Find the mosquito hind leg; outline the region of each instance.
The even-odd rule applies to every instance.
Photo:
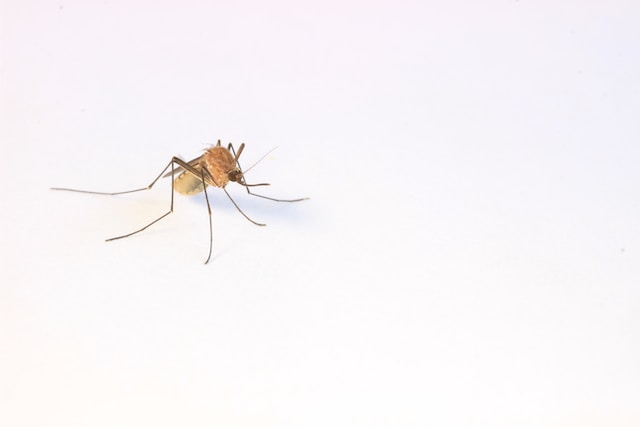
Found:
[[[140,233],[169,215],[173,212],[174,202],[174,179],[175,169],[174,164],[180,164],[181,160],[174,156],[171,161],[153,181],[147,187],[135,190],[113,193],[105,193],[95,192],[79,191],[81,192],[96,194],[101,194],[112,195],[125,194],[145,190],[151,189],[156,182],[162,177],[166,170],[170,167],[172,180],[171,189],[170,210],[164,214],[145,226],[137,230],[127,234],[106,239],[107,242],[121,239]],[[77,191],[79,190],[69,190],[72,191]]]
[[[156,183],[163,175],[170,166],[172,169],[172,177],[173,175],[173,163],[180,163],[176,160],[181,160],[173,156],[173,158],[162,171],[150,184],[145,187],[140,188],[136,189],[117,192],[103,192],[83,190],[73,189],[69,188],[51,187],[50,190],[75,192],[88,194],[109,195],[119,195],[126,194],[148,190],[152,188]]]

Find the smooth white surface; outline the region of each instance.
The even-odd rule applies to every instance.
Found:
[[[640,7],[636,1],[521,1],[473,2],[285,2],[1,1],[0,30],[2,284],[0,288],[0,424],[8,426],[54,425],[399,426],[631,426],[640,424],[640,125]],[[133,230],[166,211],[170,198],[166,179],[149,193],[116,197],[51,192],[50,185],[116,192],[149,184],[174,154],[189,160],[218,139],[247,145],[243,158],[246,166],[277,145],[278,149],[248,174],[249,181],[273,183],[263,194],[279,197],[310,196],[310,201],[288,206],[250,198],[237,185],[228,188],[249,216],[270,225],[260,229],[242,218],[219,190],[212,190],[216,247],[212,264],[203,267],[208,236],[204,198],[176,196],[176,213],[139,236],[106,244],[103,239]]]

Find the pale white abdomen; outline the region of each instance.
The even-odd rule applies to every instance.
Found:
[[[179,193],[185,195],[191,195],[199,193],[203,191],[205,187],[204,186],[201,177],[197,177],[192,174],[188,172],[184,172],[175,179],[174,184],[174,189]]]

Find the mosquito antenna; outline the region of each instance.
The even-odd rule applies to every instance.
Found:
[[[253,168],[259,163],[263,160],[270,154],[278,148],[279,147],[274,147],[265,154],[258,160],[248,168],[247,169],[242,171],[243,173],[243,174],[249,171]],[[260,184],[258,185],[262,185],[264,184]]]

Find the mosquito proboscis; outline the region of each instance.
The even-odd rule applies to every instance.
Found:
[[[243,171],[238,159],[246,146],[243,142],[236,151],[231,143],[227,147],[223,147],[219,139],[216,145],[210,147],[200,156],[190,161],[186,162],[175,155],[155,179],[145,187],[131,190],[116,192],[103,192],[54,187],[52,190],[104,195],[119,195],[133,193],[151,189],[161,178],[171,176],[172,180],[170,210],[138,230],[122,235],[106,239],[106,242],[125,238],[140,233],[169,215],[174,211],[174,193],[177,192],[184,195],[193,195],[204,191],[208,212],[210,237],[209,242],[209,251],[205,264],[209,263],[213,252],[213,229],[212,214],[208,195],[206,190],[207,186],[221,188],[238,211],[250,222],[259,226],[263,226],[267,224],[257,222],[244,213],[228,192],[225,186],[230,182],[235,182],[244,187],[250,195],[278,202],[296,202],[307,200],[307,197],[294,199],[278,199],[252,192],[250,188],[271,185],[267,183],[250,184],[246,182],[244,174],[265,157],[268,153],[247,169]]]

